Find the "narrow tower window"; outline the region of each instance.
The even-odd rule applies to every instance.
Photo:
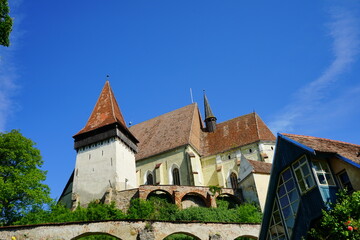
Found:
[[[179,170],[178,168],[174,168],[172,172],[173,178],[173,184],[176,185],[180,185],[180,177]]]
[[[146,186],[147,185],[154,185],[154,180],[152,172],[151,174],[150,172],[147,176]]]
[[[237,181],[237,177],[236,173],[232,172],[230,175],[230,178],[231,186],[233,189],[237,189],[238,186]]]

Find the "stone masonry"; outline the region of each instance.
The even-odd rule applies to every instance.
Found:
[[[102,233],[116,237],[125,240],[161,240],[174,233],[184,233],[197,239],[202,240],[221,240],[234,239],[238,237],[248,237],[253,239],[257,239],[260,228],[259,224],[216,223],[173,222],[158,221],[154,222],[146,221],[139,221],[120,220],[116,221],[87,222],[71,223],[65,223],[23,226],[0,227],[0,240],[11,240],[13,236],[17,240],[75,240],[81,237]]]

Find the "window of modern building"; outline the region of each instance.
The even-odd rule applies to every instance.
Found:
[[[326,162],[327,161],[320,160],[316,160],[318,161],[313,161],[313,169],[315,174],[317,178],[318,183],[321,185],[335,185],[333,178],[328,165]]]
[[[232,189],[236,189],[238,188],[237,177],[236,173],[232,172],[230,175],[230,179],[231,187]]]
[[[302,157],[292,165],[293,167],[299,188],[302,194],[309,190],[310,189],[315,185],[313,178],[306,156],[304,156]]]
[[[173,180],[173,184],[176,185],[180,185],[180,178],[179,169],[177,168],[173,168],[172,172]]]
[[[154,185],[154,178],[152,173],[148,173],[146,183],[146,185]]]
[[[284,226],[281,219],[280,213],[277,202],[275,201],[274,200],[274,205],[272,215],[270,219],[270,225],[267,237],[268,240],[279,240],[286,239],[285,230]]]
[[[284,225],[286,228],[289,238],[291,238],[295,222],[296,215],[298,210],[299,202],[299,194],[295,182],[293,175],[290,168],[287,168],[280,176],[279,182],[277,190],[277,198],[279,206],[280,211],[282,214],[284,221]]]
[[[354,190],[349,178],[349,177],[346,171],[345,170],[341,172],[337,175],[340,183],[343,189],[347,189],[350,193],[351,192]]]

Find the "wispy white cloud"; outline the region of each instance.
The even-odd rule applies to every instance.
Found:
[[[298,130],[299,125],[304,125],[308,120],[308,127],[315,126],[319,119],[324,117],[322,109],[332,110],[329,112],[343,111],[346,109],[354,109],[360,105],[360,103],[355,101],[347,105],[347,108],[344,108],[338,104],[339,110],[334,109],[334,105],[329,105],[341,101],[334,96],[340,97],[339,94],[332,94],[330,99],[328,93],[340,78],[340,75],[344,73],[355,61],[360,52],[359,19],[355,17],[352,12],[337,8],[330,11],[332,21],[328,25],[329,33],[333,40],[332,50],[333,50],[334,59],[322,74],[316,79],[305,86],[301,89],[294,93],[294,99],[287,104],[284,108],[274,119],[270,124],[271,129],[275,132],[291,132],[296,129]],[[344,96],[352,93],[352,90],[346,90],[342,95]]]
[[[19,87],[16,82],[18,75],[14,58],[14,54],[17,48],[19,40],[22,34],[19,28],[21,21],[22,17],[18,14],[16,12],[17,7],[21,4],[22,0],[15,0],[10,2],[10,16],[14,19],[13,24],[13,29],[10,36],[10,40],[11,46],[7,47],[0,46],[0,131],[4,131],[6,128],[6,124],[9,118],[14,112],[16,109],[17,104],[14,102],[13,98],[16,92]]]

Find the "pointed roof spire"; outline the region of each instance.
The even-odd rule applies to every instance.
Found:
[[[121,125],[126,129],[127,129],[124,119],[116,100],[110,85],[109,81],[107,80],[104,86],[95,106],[90,117],[87,122],[84,128],[77,133],[74,137],[80,134],[91,131],[110,124],[117,123]]]
[[[205,90],[203,90],[204,96],[204,104],[205,116],[205,120],[211,118],[215,118],[216,121],[216,118],[213,113],[212,111],[206,95],[205,92]]]
[[[216,122],[217,118],[214,115],[212,111],[204,90],[204,103],[205,117],[206,131],[211,132],[215,132],[216,128]]]

